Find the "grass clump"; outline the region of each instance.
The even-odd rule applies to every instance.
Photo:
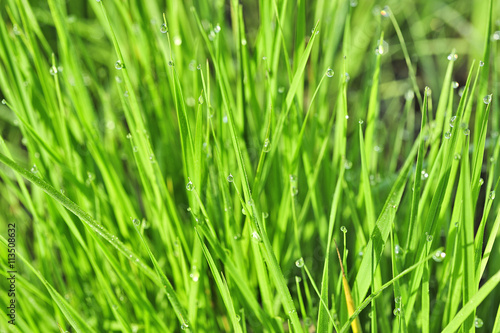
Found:
[[[172,331],[299,332],[413,332],[500,332],[500,248],[497,241],[500,224],[500,206],[495,196],[499,181],[499,114],[498,109],[499,9],[495,1],[457,2],[408,0],[388,3],[347,1],[172,2],[103,0],[86,2],[49,0],[45,3],[7,0],[1,10],[0,39],[0,132],[0,169],[1,271],[4,282],[12,269],[6,254],[11,242],[9,224],[15,224],[16,326],[0,320],[1,332],[168,332]],[[2,304],[10,304],[12,297],[1,292]]]

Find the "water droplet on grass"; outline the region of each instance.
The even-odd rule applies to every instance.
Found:
[[[296,186],[292,186],[291,191],[291,195],[293,196],[297,196],[299,191],[298,192],[298,188]]]
[[[451,132],[446,132],[444,137],[446,138],[444,139],[450,139],[451,137]]]
[[[262,238],[261,237],[257,231],[253,231],[251,237],[252,237],[252,241],[257,242],[255,243],[259,243],[262,242]]]
[[[358,122],[361,126],[364,122],[361,118]]]
[[[427,234],[426,239],[428,242],[432,242],[433,238],[433,236],[431,234]]]
[[[167,33],[168,31],[168,29],[165,23],[163,23],[160,27],[160,32],[163,33]]]
[[[117,60],[115,64],[115,69],[120,70],[124,68],[124,65],[121,60]]]
[[[457,81],[453,81],[452,84],[453,89],[457,89],[459,87],[459,83]]]
[[[489,104],[491,103],[492,99],[492,95],[490,95],[492,94],[488,95],[483,98],[483,102],[488,105]]]
[[[270,151],[271,147],[271,143],[269,139],[267,137],[264,142],[263,151],[267,153],[268,152]]]
[[[31,169],[31,172],[35,174],[39,172],[38,171],[36,164],[35,163]]]
[[[345,234],[347,233],[347,228],[345,226],[341,226],[340,230]]]
[[[235,317],[238,322],[240,322],[241,319],[239,315],[236,315]]]
[[[381,10],[380,14],[384,17],[389,17],[390,15],[389,7],[387,6],[386,6]]]
[[[395,308],[393,312],[393,313],[395,316],[399,316],[401,312],[401,308],[397,307],[399,308]]]
[[[183,323],[182,325],[181,323],[181,329],[184,330],[188,329],[189,325],[187,323]]]
[[[246,211],[243,207],[242,209],[242,213],[243,215],[247,215]]]
[[[304,265],[304,260],[302,257],[300,258],[297,260],[296,260],[295,264],[298,268],[302,268]]]
[[[194,189],[194,185],[191,181],[190,179],[186,186],[186,189],[189,191],[193,191]]]
[[[454,159],[456,160],[460,160],[461,159],[461,155],[457,153],[454,155]]]
[[[346,83],[350,81],[350,77],[349,73],[346,72],[345,75],[345,81]]]
[[[8,102],[4,99],[2,99],[1,103],[4,105],[8,104],[6,103]]]
[[[139,226],[141,222],[140,221],[139,219],[134,218],[132,221],[135,226]]]
[[[449,123],[450,127],[454,127],[454,123],[456,119],[456,116],[452,116],[454,117],[451,117]]]
[[[446,255],[446,253],[442,251],[438,250],[433,256],[433,260],[437,262],[441,262],[445,259]]]
[[[481,328],[483,325],[483,320],[481,318],[477,317],[475,317],[474,324],[475,327],[477,328]]]
[[[227,177],[227,181],[229,182],[233,182],[234,180],[234,176],[233,178],[232,174],[229,174]]]
[[[402,253],[402,247],[401,249],[400,245],[395,245],[395,254],[397,255]]]
[[[334,72],[333,69],[329,68],[328,68],[326,72],[326,74],[328,77],[332,77],[334,76]]]
[[[395,299],[395,303],[401,303],[402,297],[400,296],[396,296]]]
[[[168,60],[168,65],[171,67],[175,66],[174,65],[174,63],[171,59],[169,62]]]
[[[58,69],[55,66],[51,66],[49,70],[50,75],[54,76],[58,73]]]
[[[495,191],[491,191],[489,194],[489,196],[488,196],[490,200],[494,200],[495,198]]]
[[[455,53],[450,53],[447,57],[448,60],[451,61],[456,61],[458,59],[458,55]]]
[[[467,128],[463,130],[464,135],[467,136],[470,134],[470,129]]]
[[[481,186],[485,183],[484,182],[483,178],[480,178],[479,183],[480,187]]]
[[[480,67],[483,67],[485,63],[482,61],[480,61],[479,64]]]

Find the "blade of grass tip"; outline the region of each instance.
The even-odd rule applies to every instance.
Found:
[[[487,296],[494,291],[495,287],[499,284],[500,280],[500,270],[496,274],[491,277],[473,297],[469,299],[461,309],[444,329],[441,333],[448,333],[457,332],[464,321],[468,319],[472,315],[473,315],[476,309]]]
[[[230,317],[231,321],[233,325],[234,332],[242,332],[241,326],[238,322],[229,290],[222,275],[219,274],[219,270],[208,249],[204,243],[201,236],[195,226],[195,228],[197,237],[201,245],[204,254],[206,258],[222,298]]]
[[[409,72],[410,78],[412,83],[413,89],[419,103],[420,109],[423,109],[422,97],[419,90],[415,71],[411,62],[404,38],[396,19],[393,14],[392,10],[388,6],[384,7],[384,8],[389,16],[394,27],[400,43]]]
[[[352,322],[358,317],[362,310],[363,310],[376,298],[387,288],[391,286],[395,281],[397,281],[407,274],[411,272],[418,267],[424,263],[432,258],[433,254],[426,257],[422,260],[411,266],[383,285],[378,289],[367,297],[356,309],[354,313],[344,325],[341,329],[336,332],[342,333],[347,332]]]
[[[18,251],[16,251],[16,256],[18,256],[31,271],[37,276],[47,289],[50,295],[61,311],[72,326],[77,332],[96,332],[87,323],[78,313],[57,291],[43,276],[40,272],[33,267],[28,259],[27,259]],[[0,241],[7,247],[8,244],[6,239],[0,235]]]
[[[486,31],[484,35],[484,47],[482,65],[482,71],[485,76],[479,83],[479,99],[478,104],[481,104],[481,100],[488,92],[489,77],[490,69],[490,64],[491,44],[492,38],[491,38],[493,23],[492,25],[493,17],[493,0],[488,1],[488,21],[486,25]],[[482,123],[487,116],[481,108],[476,108],[476,118],[474,135],[474,139],[473,143],[475,148],[479,138],[479,130]]]
[[[425,153],[424,129],[426,124],[427,104],[427,96],[428,98],[427,90],[430,88],[426,86],[424,96],[424,103],[423,101],[424,108],[422,112],[422,119],[420,129],[421,136],[420,136],[418,153],[417,154],[417,160],[414,181],[414,189],[412,199],[410,214],[410,219],[408,228],[408,232],[405,249],[409,249],[411,236],[414,234],[414,225],[417,218],[418,213],[418,209],[420,201],[421,181],[421,175]]]
[[[334,194],[332,200],[332,205],[330,213],[327,244],[325,260],[323,270],[320,298],[325,307],[320,307],[318,317],[318,331],[321,332],[328,330],[328,319],[325,314],[331,315],[328,309],[329,280],[330,276],[329,271],[331,242],[333,238],[333,234],[335,222],[338,211],[338,207],[342,192],[342,185],[345,169],[345,167],[342,163]]]
[[[140,237],[142,242],[145,247],[152,262],[155,268],[156,272],[162,283],[164,287],[165,292],[169,301],[174,309],[175,313],[179,320],[181,324],[181,329],[189,331],[193,331],[193,329],[187,321],[188,317],[177,296],[169,280],[165,275],[161,269],[155,257],[151,251],[147,243],[139,229],[136,226],[136,230]]]
[[[130,250],[119,240],[110,233],[91,216],[80,208],[79,206],[42,179],[37,177],[31,172],[21,167],[15,162],[0,153],[0,161],[21,175],[29,181],[41,189],[63,206],[74,214],[91,229],[97,234],[102,237],[117,249],[122,254],[128,259],[132,257],[138,257],[135,253]],[[152,269],[146,265],[141,260],[138,264],[134,261],[130,261],[138,265],[138,267],[149,277],[154,281],[156,281],[156,276]]]
[[[342,273],[342,277],[343,289],[346,300],[349,317],[353,315],[355,310],[355,304],[351,294],[350,288],[345,273],[344,268],[338,247],[336,241],[334,240],[337,253]],[[354,333],[362,332],[359,317],[355,317],[357,318],[351,323],[352,331]]]
[[[383,51],[381,52],[376,52],[376,60],[372,79],[372,83],[370,91],[368,107],[366,118],[365,143],[365,155],[368,160],[369,169],[373,172],[375,169],[375,165],[373,162],[373,157],[374,152],[373,148],[375,144],[374,142],[375,138],[374,135],[378,120],[379,110],[379,81],[381,61]],[[377,45],[377,50],[379,50],[383,47],[384,33],[382,30],[379,41],[379,45]]]

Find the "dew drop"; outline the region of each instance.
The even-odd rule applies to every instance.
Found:
[[[160,27],[160,32],[165,34],[166,33],[168,32],[168,29],[165,23],[163,23]]]
[[[188,329],[189,325],[186,323],[182,323],[181,325],[181,329],[184,330]]]
[[[8,102],[4,99],[2,99],[1,103],[4,105],[8,104],[6,103]]]
[[[433,256],[433,260],[437,262],[441,262],[445,259],[446,255],[446,253],[442,251],[438,250]]]
[[[174,63],[171,59],[169,62],[168,60],[168,65],[171,67],[175,66],[174,65]]]
[[[452,116],[454,117],[451,117],[449,123],[450,127],[454,127],[454,123],[456,119],[456,116]]]
[[[451,131],[450,133],[449,131],[445,133],[445,139],[450,139],[451,137]]]
[[[263,218],[266,219],[269,217],[269,213],[267,212],[263,212],[262,215],[263,213]]]
[[[389,8],[390,7],[386,6],[381,10],[380,14],[384,17],[388,17],[390,16],[389,12]]]
[[[433,236],[431,234],[427,234],[426,239],[428,242],[432,242],[433,238]]]
[[[402,247],[401,249],[400,245],[395,245],[395,250],[394,250],[396,255],[401,254],[402,254]]]
[[[304,265],[304,260],[301,256],[301,258],[297,259],[295,263],[295,264],[298,268],[302,268]]]
[[[461,159],[461,155],[457,153],[454,155],[454,159],[456,160],[460,160]]]
[[[483,320],[481,318],[477,317],[475,317],[474,324],[475,327],[477,328],[481,328],[483,325]]]
[[[204,103],[204,99],[203,95],[200,95],[198,99],[198,102],[200,105]]]
[[[361,119],[358,121],[360,125],[361,125],[365,122]]]
[[[190,179],[186,186],[186,188],[188,191],[192,191],[194,190],[194,186],[192,182],[191,181]]]
[[[298,192],[298,188],[296,186],[292,186],[291,191],[291,195],[293,196],[297,196],[299,191]]]
[[[352,168],[353,164],[351,161],[347,160],[345,160],[344,165],[345,169],[349,170],[350,169]]]
[[[341,226],[340,230],[345,234],[347,233],[347,228],[345,226]]]
[[[488,196],[490,200],[494,200],[495,198],[495,191],[491,191],[489,194],[489,196]]]
[[[310,327],[313,323],[311,318],[310,317],[306,317],[305,319],[304,317],[304,324],[308,327]],[[351,3],[352,5],[352,0]],[[353,7],[355,7],[354,5]]]
[[[55,66],[51,66],[49,70],[50,75],[54,76],[58,73],[58,69]]]
[[[332,77],[334,76],[334,72],[333,69],[329,68],[328,68],[326,72],[326,74],[328,77]]]
[[[345,81],[346,83],[350,81],[350,77],[349,73],[346,72],[344,76],[345,77]]]
[[[396,296],[395,299],[395,303],[401,303],[402,297],[400,296]]]
[[[198,271],[194,270],[190,273],[190,278],[195,282],[197,282],[199,279],[200,275]]]
[[[447,57],[448,60],[451,61],[456,61],[458,59],[458,55],[455,53],[450,53]]]
[[[132,137],[131,133],[128,133],[126,136],[127,139],[132,139]]]
[[[242,45],[247,45],[247,43],[246,39],[242,39],[241,42]]]
[[[397,307],[399,308],[395,308],[393,312],[393,313],[395,316],[399,316],[401,312],[401,308]]]
[[[234,180],[234,176],[233,178],[232,174],[229,174],[227,177],[227,181],[229,182],[233,182]]]
[[[241,319],[239,315],[236,315],[235,317],[238,322],[240,322]]]
[[[267,153],[268,152],[270,151],[271,147],[271,143],[269,139],[267,137],[264,142],[263,151]]]
[[[140,224],[140,220],[135,218],[132,220],[132,221],[135,226],[139,226]]]
[[[199,70],[201,70],[201,64],[198,64],[196,68]]]
[[[414,98],[414,94],[413,90],[409,89],[410,90],[407,90],[404,97],[405,97],[405,100],[412,100]]]
[[[485,63],[482,61],[480,61],[479,64],[480,67],[483,67]]]
[[[492,40],[496,41],[500,40],[500,31],[495,31],[492,36]]]
[[[459,87],[459,83],[457,81],[453,81],[452,83],[452,87],[453,89],[457,89]]]
[[[115,64],[115,69],[120,70],[124,68],[124,66],[121,60],[117,60]]]
[[[242,209],[242,213],[243,215],[247,215],[246,212],[246,211],[243,207]]]
[[[470,134],[470,129],[467,128],[463,130],[464,135],[467,136]]]
[[[484,182],[483,178],[480,178],[479,183],[480,187],[481,186],[485,183]]]
[[[252,237],[252,241],[258,243],[262,242],[262,238],[261,237],[257,231],[253,231],[251,237]]]
[[[483,98],[483,102],[488,105],[489,104],[491,103],[492,99],[492,95],[490,95],[492,94],[488,95]]]

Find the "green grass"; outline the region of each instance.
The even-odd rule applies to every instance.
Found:
[[[342,1],[141,1],[5,0],[0,9],[0,152],[0,247],[1,305],[9,305],[8,264],[9,224],[15,223],[16,325],[9,325],[6,314],[0,321],[0,332],[348,332],[500,332],[500,206],[498,198],[500,139],[499,85],[500,79],[500,8],[495,1]]]

